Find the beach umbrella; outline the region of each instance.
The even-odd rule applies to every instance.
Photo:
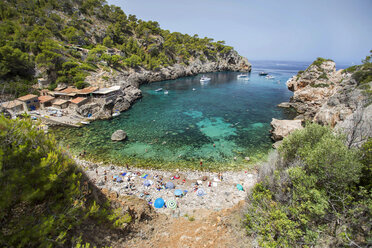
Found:
[[[198,196],[202,196],[206,194],[204,190],[202,189],[198,189],[196,193],[197,193]]]
[[[118,182],[122,182],[124,180],[120,177],[117,177],[116,180]]]
[[[183,191],[179,189],[176,189],[174,192],[175,196],[179,196],[183,195]]]
[[[167,206],[167,208],[174,209],[178,208],[177,207],[177,202],[173,199],[169,199],[171,200],[168,200],[166,204]]]
[[[118,175],[114,175],[113,178],[114,179],[116,179],[120,177]]]
[[[143,184],[144,186],[148,187],[152,184],[150,180],[145,180]]]
[[[163,208],[163,207],[165,203],[163,199],[161,198],[157,198],[154,203],[154,207],[157,208]]]
[[[166,185],[166,189],[174,189],[175,187],[173,183],[171,182],[167,182]]]
[[[239,191],[244,191],[243,186],[241,184],[237,184],[237,186],[236,186]]]

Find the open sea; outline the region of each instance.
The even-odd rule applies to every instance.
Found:
[[[252,163],[264,159],[272,148],[272,142],[269,131],[272,118],[285,119],[294,119],[295,113],[291,110],[279,108],[277,104],[288,101],[293,94],[287,89],[285,82],[299,70],[304,70],[311,63],[305,62],[256,61],[252,63],[252,71],[249,75],[250,81],[236,79],[239,72],[221,72],[204,74],[212,79],[209,83],[200,84],[201,75],[153,83],[141,86],[143,98],[135,103],[132,108],[112,120],[95,121],[88,125],[81,128],[55,128],[53,131],[61,145],[69,148],[74,155],[86,149],[88,158],[98,161],[104,161],[119,164],[129,164],[141,167],[164,168],[200,168],[199,162],[203,160],[203,167],[214,170],[223,169],[239,169],[249,166],[244,157],[250,157]],[[119,129],[123,130],[129,135],[125,142],[112,142],[110,138],[113,132]],[[259,71],[265,71],[276,78],[270,80],[258,75]],[[159,88],[163,88],[163,91],[155,92]],[[164,94],[164,90],[168,90],[169,94]]]

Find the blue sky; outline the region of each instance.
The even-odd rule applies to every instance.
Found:
[[[225,40],[227,44],[232,46],[242,55],[252,60],[286,60],[311,61],[318,57],[330,58],[340,62],[359,63],[369,52],[372,48],[372,0],[314,0],[308,1],[300,0],[154,0],[108,0],[109,4],[120,6],[126,14],[133,14],[144,20],[158,21],[162,28],[192,35],[197,33],[201,38],[206,36],[218,40]]]

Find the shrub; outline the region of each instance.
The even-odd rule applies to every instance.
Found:
[[[368,207],[372,201],[371,193],[363,188],[357,188],[358,184],[369,187],[372,180],[370,169],[370,141],[366,143],[361,152],[347,147],[343,136],[334,134],[330,128],[308,123],[304,129],[295,131],[291,135],[284,139],[283,143],[279,149],[281,159],[276,162],[277,166],[276,170],[255,186],[249,196],[249,201],[245,223],[249,235],[256,235],[260,246],[265,247],[298,247],[319,246],[320,237],[330,239],[329,243],[343,241],[341,246],[353,243],[364,246],[368,240],[364,239],[355,239],[358,235],[367,238],[370,228],[360,228],[360,223],[367,224],[372,214],[372,210]]]

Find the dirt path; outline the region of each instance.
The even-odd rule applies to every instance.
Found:
[[[216,212],[208,210],[200,210],[195,212],[195,216],[182,217],[178,218],[174,218],[163,215],[161,215],[145,224],[140,225],[136,231],[136,236],[128,240],[123,247],[143,248],[147,247],[156,248],[181,248],[206,247],[210,248],[221,247],[237,248],[244,247],[252,247],[252,241],[248,239],[244,233],[244,229],[241,221],[243,217],[242,211],[244,208],[244,201],[241,201],[232,208]]]

